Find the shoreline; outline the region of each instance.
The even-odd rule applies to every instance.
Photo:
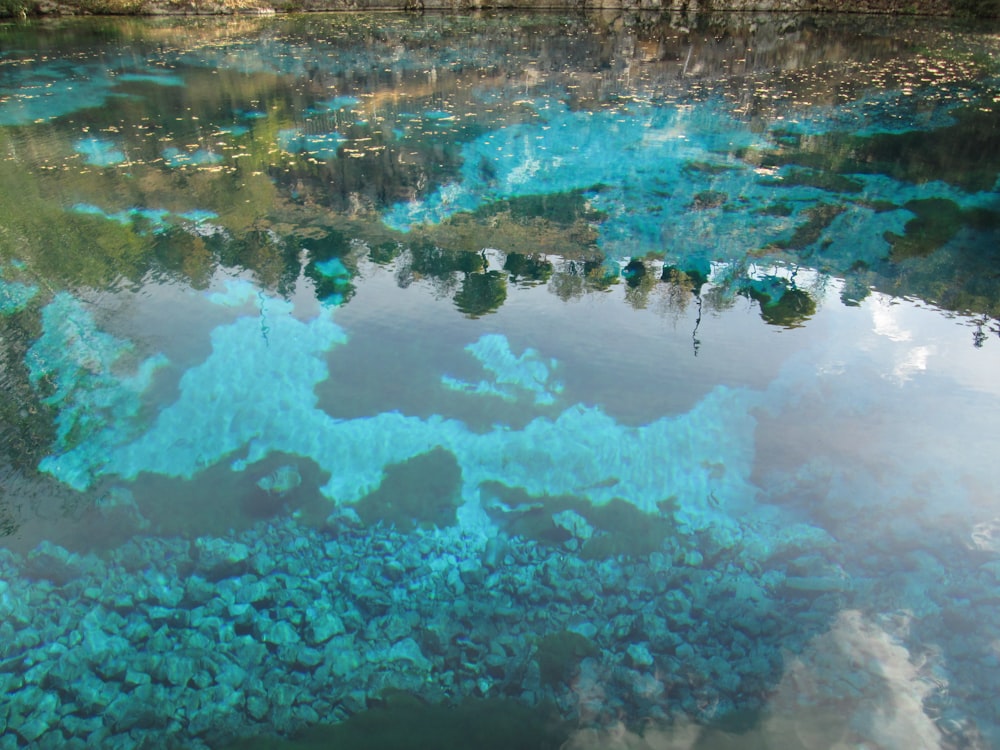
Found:
[[[138,0],[0,0],[0,21],[87,16],[183,17],[198,16],[267,16],[299,13],[378,12],[432,12],[455,13],[498,12],[634,12],[667,14],[687,17],[718,13],[796,13],[826,15],[832,14],[985,19],[1000,17],[1000,0],[977,2],[973,0],[726,0],[720,2],[689,0],[534,0],[278,0]]]

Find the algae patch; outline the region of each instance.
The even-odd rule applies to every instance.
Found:
[[[593,529],[593,535],[586,539],[577,540],[581,559],[595,560],[618,557],[635,558],[642,557],[663,548],[665,541],[676,535],[676,526],[672,514],[676,500],[671,497],[665,498],[659,505],[662,515],[655,515],[644,512],[625,500],[613,499],[604,505],[594,505],[584,499],[569,495],[534,497],[520,488],[511,488],[499,483],[484,483],[483,490],[500,500],[510,510],[502,510],[495,505],[486,509],[492,518],[509,534],[522,536],[546,545],[563,545],[571,542],[572,534],[554,521],[556,516],[569,510],[580,515]]]
[[[364,523],[368,525],[381,521],[393,524],[400,530],[410,531],[418,527],[436,526],[441,527],[453,525],[456,521],[456,510],[460,502],[461,484],[461,470],[454,454],[440,447],[402,462],[390,465],[385,469],[385,476],[380,486],[357,503],[355,508]]]

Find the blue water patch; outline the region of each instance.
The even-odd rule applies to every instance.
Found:
[[[218,214],[212,211],[201,209],[195,209],[183,212],[176,215],[185,220],[190,221],[196,224],[200,224],[211,221],[218,218]]]
[[[99,217],[131,228],[139,234],[151,233],[155,235],[160,234],[175,226],[180,226],[193,233],[203,235],[225,231],[211,222],[219,216],[214,212],[203,209],[194,209],[178,213],[163,209],[144,207],[137,207],[111,212],[93,204],[77,203],[70,209],[77,213]]]
[[[166,165],[172,167],[199,166],[207,166],[221,163],[224,159],[222,155],[214,152],[206,148],[200,148],[194,151],[183,151],[175,147],[168,147],[163,150],[162,157]]]
[[[338,279],[350,276],[350,272],[343,263],[341,259],[337,257],[333,257],[326,260],[315,263],[315,269],[323,276],[330,279]]]
[[[109,76],[105,67],[97,65],[75,65],[64,63],[50,63],[20,70],[15,74],[5,76],[0,92],[0,125],[22,125],[49,121],[76,111],[102,106],[112,95],[113,81]]]
[[[98,216],[125,226],[132,226],[141,232],[146,231],[151,231],[155,234],[163,231],[169,226],[171,214],[169,210],[136,207],[116,212],[109,212],[95,205],[84,203],[78,203],[71,208],[74,212],[87,215]]]
[[[321,101],[316,104],[317,109],[323,109],[331,111],[336,111],[355,107],[362,101],[357,97],[349,95],[339,95],[330,99]]]
[[[455,119],[455,115],[445,110],[428,110],[423,113],[423,117],[426,119],[438,122],[442,122],[446,123]]]
[[[26,284],[21,282],[5,280],[6,273],[2,265],[0,268],[0,315],[9,315],[23,310],[38,293],[37,285]],[[22,265],[20,261],[9,263],[16,270],[22,270]]]
[[[252,109],[247,110],[241,109],[237,109],[233,111],[237,117],[248,120],[266,119],[268,115],[264,110]]]
[[[481,363],[482,367],[493,375],[493,380],[484,380],[474,383],[458,379],[448,375],[442,376],[442,383],[450,389],[478,395],[493,395],[508,401],[515,401],[521,391],[532,395],[537,405],[552,405],[562,391],[563,385],[549,378],[557,365],[556,360],[542,358],[534,349],[528,348],[520,355],[515,355],[511,350],[506,336],[499,334],[487,334],[465,348]]]
[[[871,266],[889,257],[892,236],[900,236],[916,214],[905,204],[929,198],[944,198],[967,210],[988,207],[990,193],[970,193],[939,181],[914,184],[875,174],[835,176],[791,164],[772,168],[758,167],[731,154],[769,147],[768,139],[730,116],[725,103],[709,101],[693,107],[661,107],[633,104],[623,109],[569,112],[561,102],[534,102],[539,119],[489,132],[462,146],[462,166],[458,176],[422,198],[393,206],[384,215],[385,224],[400,231],[437,223],[500,201],[518,197],[576,192],[584,196],[591,210],[601,213],[597,237],[612,269],[616,262],[654,254],[682,267],[715,262],[744,268],[748,261],[784,261],[813,255],[822,270],[844,274],[861,262]]]
[[[645,512],[656,513],[667,496],[677,503],[677,522],[693,530],[720,523],[730,510],[749,504],[757,493],[749,481],[755,421],[749,411],[759,396],[739,389],[716,388],[687,414],[660,419],[640,427],[624,426],[597,407],[573,404],[553,418],[538,417],[520,431],[499,426],[485,434],[473,434],[463,423],[436,416],[424,419],[388,412],[351,420],[334,419],[317,407],[315,386],[329,376],[324,357],[347,339],[327,308],[311,320],[298,320],[290,304],[255,291],[250,284],[236,282],[211,300],[230,306],[257,300],[258,310],[211,331],[212,354],[181,377],[179,400],[163,408],[141,436],[136,434],[139,395],[163,359],[156,356],[141,364],[135,376],[121,380],[110,366],[124,355],[128,345],[99,332],[81,305],[65,294],[45,308],[44,331],[33,357],[39,374],[55,370],[62,385],[52,403],[60,408],[60,422],[72,426],[90,413],[109,415],[91,422],[87,442],[68,444],[63,437],[39,467],[77,489],[86,489],[100,476],[134,479],[141,471],[188,479],[207,467],[227,459],[239,471],[276,452],[311,459],[331,476],[321,492],[338,503],[353,503],[379,486],[386,468],[441,446],[454,454],[462,472],[466,524],[478,525],[479,486],[498,481],[537,496],[573,494],[599,505],[621,497]],[[488,339],[472,348],[510,386],[514,381],[547,401],[541,385],[552,388],[533,353],[512,359],[502,355],[510,348],[500,339]],[[58,353],[66,347],[66,320],[87,333],[90,348],[61,361]],[[102,364],[91,373],[81,362],[95,349]]]
[[[126,157],[120,145],[113,140],[91,137],[78,140],[73,145],[74,151],[83,156],[86,163],[104,167],[115,166],[125,162]]]
[[[133,345],[100,330],[84,304],[67,293],[59,292],[42,310],[42,335],[31,347],[26,358],[31,383],[37,387],[44,383],[47,391],[41,397],[42,402],[56,409],[56,435],[51,454],[40,462],[39,469],[54,476],[71,487],[82,489],[90,485],[95,461],[101,465],[100,454],[110,455],[116,444],[136,434],[143,408],[142,394],[148,389],[157,370],[167,364],[163,355],[153,355],[140,362],[135,361]]]
[[[151,83],[164,86],[175,87],[181,87],[185,86],[185,81],[183,77],[174,74],[158,73],[124,73],[116,76],[116,81],[126,83]]]
[[[240,137],[250,132],[249,126],[243,125],[235,125],[224,126],[220,126],[217,131],[221,134],[230,135],[234,137]]]
[[[297,128],[281,129],[277,135],[278,146],[284,151],[291,154],[299,154],[304,153],[321,160],[332,160],[337,158],[339,149],[348,139],[336,132],[313,134],[308,134]]]

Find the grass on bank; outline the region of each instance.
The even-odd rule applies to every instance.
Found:
[[[55,15],[105,15],[228,14],[272,12],[293,12],[299,10],[342,9],[348,7],[385,9],[394,5],[390,0],[382,0],[370,5],[364,2],[350,3],[340,0],[319,1],[311,0],[0,0],[0,19]],[[895,15],[941,14],[969,18],[1000,18],[1000,0],[947,0],[943,3],[932,0],[837,0],[824,2],[820,0],[815,7],[824,11],[834,9],[847,13],[872,11],[873,7]],[[450,5],[456,9],[468,6],[502,8],[512,6],[511,0],[483,0],[473,3],[468,0],[452,0]],[[424,8],[423,0],[397,0],[395,4],[401,11]],[[727,0],[709,0],[703,4],[703,10],[726,10]],[[618,0],[623,8],[654,7],[638,0]],[[552,7],[546,0],[538,0],[538,8]],[[606,6],[596,1],[591,4],[596,8]],[[663,8],[669,8],[669,0],[663,0]]]
[[[294,0],[83,0],[0,0],[0,18],[22,18],[52,15],[107,15],[218,14],[258,13],[264,11],[290,11],[298,8]]]

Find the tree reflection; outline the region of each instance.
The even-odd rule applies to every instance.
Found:
[[[655,240],[669,231],[671,210],[697,216],[696,232],[729,241],[726,219],[740,213],[788,224],[772,241],[738,247],[745,257],[720,248],[713,262],[738,266],[748,257],[790,268],[799,263],[844,280],[843,304],[857,304],[872,290],[927,299],[946,309],[983,316],[985,332],[1000,315],[996,240],[1000,219],[995,200],[971,208],[954,195],[892,199],[865,195],[863,174],[924,185],[940,180],[964,192],[990,190],[998,174],[996,104],[976,86],[996,73],[994,64],[969,53],[982,39],[920,26],[908,44],[847,19],[784,19],[779,26],[739,17],[681,19],[661,16],[549,19],[400,19],[345,16],[321,25],[299,17],[268,23],[246,20],[181,29],[140,23],[62,27],[43,37],[11,28],[11,50],[26,49],[11,86],[0,93],[6,117],[42,115],[44,130],[30,118],[0,128],[0,255],[24,261],[47,289],[100,290],[149,278],[174,279],[204,289],[220,269],[248,273],[267,290],[289,296],[303,274],[321,300],[350,301],[363,245],[367,261],[392,268],[401,287],[421,279],[465,315],[483,315],[504,305],[510,288],[544,286],[563,301],[619,288],[627,305],[682,314],[694,299],[707,310],[732,306],[734,296],[751,299],[768,325],[800,326],[816,312],[815,298],[807,289],[750,276],[709,283],[709,260],[676,241],[661,253]],[[547,187],[544,178],[530,190],[500,190],[501,171],[487,158],[464,160],[470,142],[509,126],[537,122],[546,96],[578,114],[630,113],[638,102],[692,109],[714,99],[726,101],[741,123],[762,137],[752,146],[733,146],[681,160],[681,180],[692,189],[673,205],[669,180],[650,188],[662,192],[661,216],[647,221],[644,207],[609,205],[607,183]],[[839,126],[817,134],[795,124],[845,105],[896,113],[874,96],[903,87],[940,94],[921,98],[913,129],[862,132]],[[404,234],[380,223],[387,207],[428,197],[443,186],[461,186],[471,174],[494,191],[480,204]],[[74,97],[61,102],[21,101],[18,86],[34,76],[73,85]],[[837,233],[858,217],[878,223],[891,211],[902,217],[858,251]],[[602,234],[616,212],[637,214],[627,231],[652,237],[653,250],[631,247],[632,238]],[[76,55],[93,75],[86,81],[61,61],[33,63],[57,49]],[[749,203],[743,188],[773,187],[771,198]],[[525,142],[524,179],[530,179],[534,145]],[[250,43],[269,29],[268,45],[251,53]],[[500,266],[487,262],[482,249],[496,248]],[[193,210],[214,216],[206,221],[180,218]],[[90,214],[71,210],[77,202],[95,203]],[[117,75],[97,75],[111,60]]]
[[[511,283],[521,286],[533,286],[545,283],[552,277],[554,270],[552,262],[543,256],[531,256],[515,252],[507,253],[503,267],[508,272]]]
[[[470,318],[477,318],[496,311],[501,307],[507,297],[507,285],[505,276],[497,271],[487,271],[482,273],[465,273],[460,289],[454,298],[455,307]]]

